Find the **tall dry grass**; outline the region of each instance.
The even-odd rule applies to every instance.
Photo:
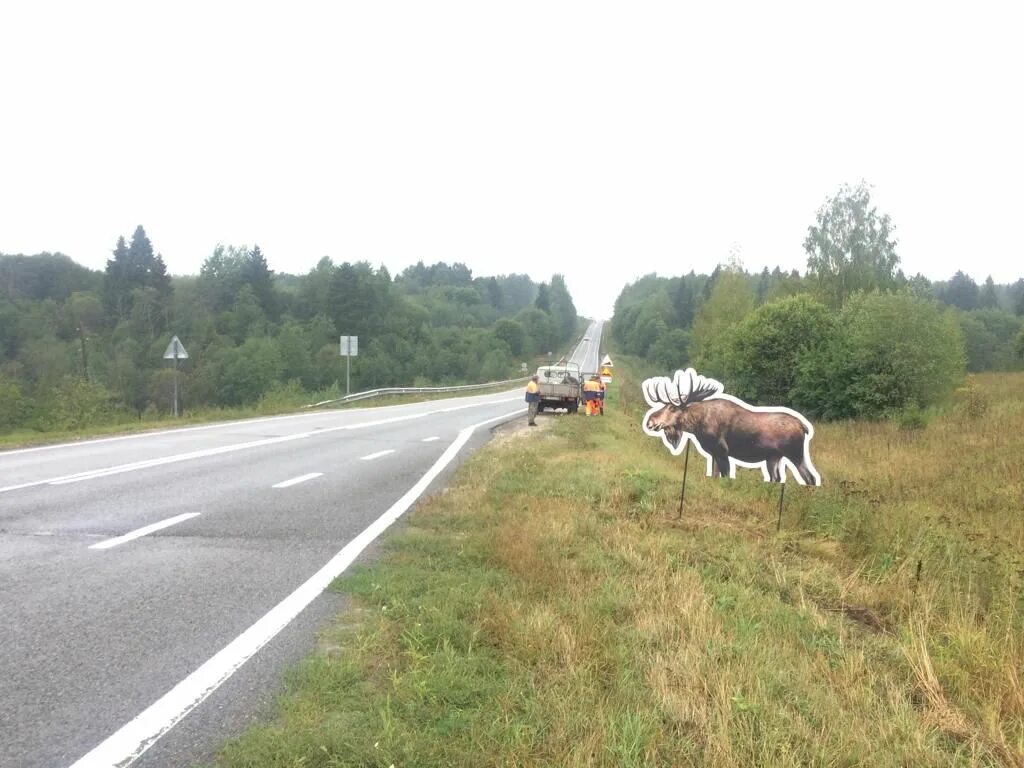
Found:
[[[512,766],[975,766],[1024,764],[1020,554],[1024,477],[1024,375],[977,376],[952,406],[915,431],[890,423],[820,425],[812,451],[826,486],[816,489],[788,486],[781,533],[776,533],[777,490],[749,471],[733,482],[707,479],[692,455],[684,516],[676,521],[682,463],[638,427],[644,409],[637,383],[620,360],[606,418],[550,417],[550,427],[483,451],[462,467],[452,487],[420,507],[379,563],[343,579],[340,585],[365,608],[325,636],[326,648],[298,670],[277,720],[225,748],[221,766],[493,765]]]
[[[935,415],[923,429],[906,430],[893,423],[824,425],[819,431],[819,460],[831,477],[830,490],[801,504],[799,520],[816,532],[832,508],[841,507],[840,516],[829,516],[825,531],[840,542],[858,570],[864,596],[899,634],[931,712],[955,734],[967,734],[994,748],[1004,760],[1024,765],[1024,700],[1020,683],[1024,658],[1024,374],[987,374],[969,378],[952,407]]]

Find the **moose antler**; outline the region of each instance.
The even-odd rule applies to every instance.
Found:
[[[719,381],[698,375],[692,367],[685,370],[677,370],[673,378],[662,376],[649,378],[644,381],[642,387],[646,401],[653,407],[661,405],[673,405],[680,407],[690,403],[701,401],[722,392],[723,386]]]
[[[674,385],[680,401],[675,404],[681,405],[687,402],[693,386],[693,382],[692,377],[693,369],[677,370],[674,376]]]
[[[683,403],[690,403],[702,401],[720,393],[725,389],[719,381],[699,375],[693,368],[688,368],[685,372],[677,370],[676,377],[677,382],[685,378],[687,381],[686,394],[683,398]]]
[[[663,376],[649,378],[644,381],[642,386],[645,398],[651,407],[672,404],[678,406],[682,404],[682,399],[678,388],[673,380]]]

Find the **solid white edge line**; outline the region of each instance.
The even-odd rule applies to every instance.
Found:
[[[240,667],[286,626],[362,553],[364,549],[406,512],[457,455],[476,429],[491,423],[510,419],[523,413],[522,408],[513,412],[479,422],[460,431],[456,438],[417,483],[376,520],[344,547],[315,574],[240,635],[136,717],[73,764],[70,768],[124,768],[139,757],[163,735],[210,695]]]
[[[105,550],[169,527],[189,519],[199,516],[202,513],[185,513],[180,515],[151,524],[135,530],[121,536],[105,540],[96,544],[91,545],[88,549]]]
[[[323,476],[323,473],[316,472],[303,475],[270,486],[275,489],[281,489],[290,487],[309,480]]]
[[[371,461],[393,453],[396,451],[393,449],[387,449],[361,457],[360,458],[361,461]]]

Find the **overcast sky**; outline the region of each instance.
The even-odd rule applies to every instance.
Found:
[[[736,249],[749,270],[776,265],[804,270],[803,238],[818,206],[843,183],[867,179],[879,207],[893,217],[904,271],[945,279],[957,269],[1005,283],[1024,274],[1024,247],[1018,230],[1024,217],[1024,17],[1021,3],[737,3],[377,2],[284,3],[0,2],[0,253],[60,251],[89,266],[101,269],[118,236],[142,223],[174,274],[195,273],[217,243],[260,244],[274,270],[304,273],[323,256],[383,264],[394,272],[418,261],[463,261],[478,275],[524,272],[539,280],[562,271],[582,313],[607,318],[623,284],[647,272],[709,271]]]

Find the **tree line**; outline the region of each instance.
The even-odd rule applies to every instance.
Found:
[[[803,244],[808,259],[806,272],[775,270],[750,273],[737,260],[717,267],[709,274],[690,273],[671,278],[650,274],[625,287],[616,302],[610,331],[623,350],[640,356],[667,372],[688,364],[725,382],[727,390],[758,404],[790,405],[818,418],[874,417],[919,411],[943,400],[962,379],[964,371],[1024,370],[1024,277],[1009,284],[996,284],[990,276],[981,286],[961,270],[946,281],[932,281],[920,274],[908,278],[901,270],[892,220],[872,203],[868,184],[853,186],[845,185],[818,210]]]
[[[477,278],[465,264],[419,263],[394,276],[384,267],[362,262],[337,263],[326,257],[305,275],[275,274],[260,247],[219,245],[205,261],[198,275],[172,276],[141,225],[128,240],[119,237],[104,271],[90,270],[62,254],[0,255],[0,432],[18,429],[57,430],[168,413],[172,403],[173,373],[161,357],[173,334],[180,337],[191,357],[181,366],[180,385],[184,409],[296,402],[307,397],[344,394],[345,368],[338,346],[339,335],[359,335],[361,349],[351,368],[352,391],[390,385],[436,385],[497,380],[518,376],[522,362],[569,345],[579,326],[575,306],[561,274],[539,284],[521,273]]]

